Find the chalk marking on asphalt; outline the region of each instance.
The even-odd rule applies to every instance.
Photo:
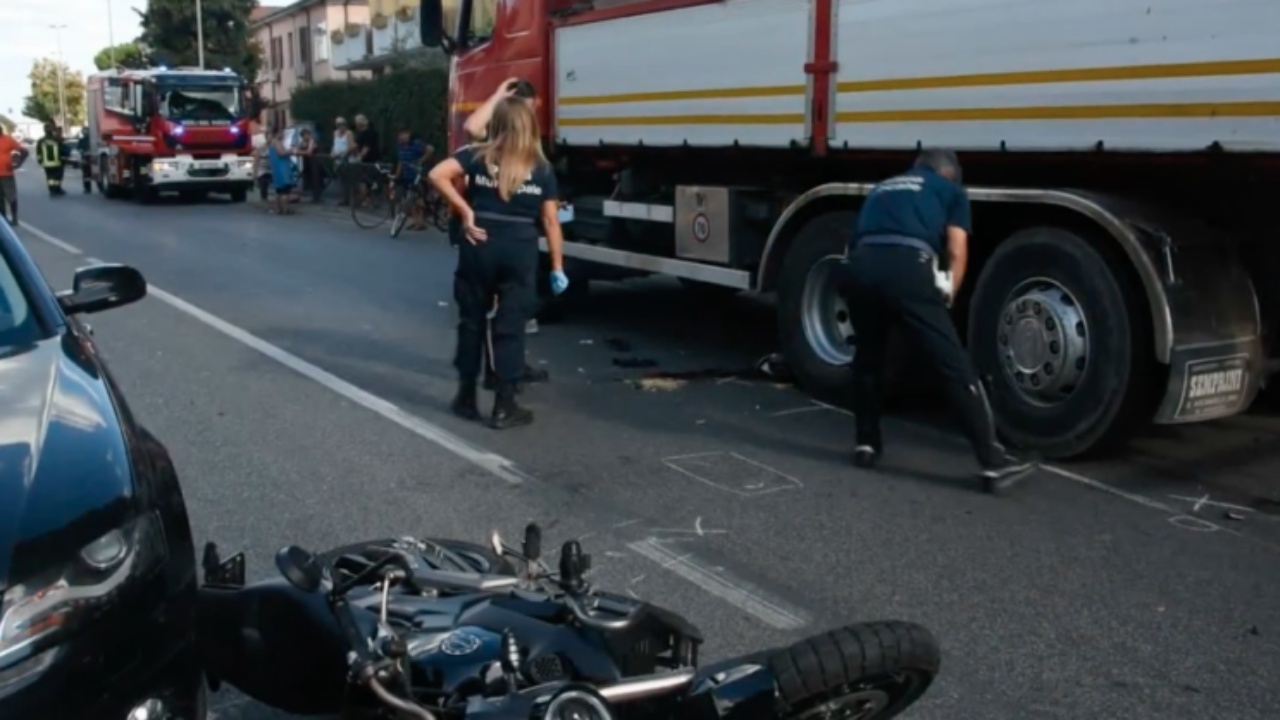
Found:
[[[522,470],[511,460],[482,448],[436,425],[405,411],[394,404],[362,389],[252,334],[149,283],[147,294],[213,328],[353,402],[370,410],[509,483],[515,485],[531,480],[532,476]],[[72,254],[84,254],[80,250],[44,232],[24,223],[22,227],[41,239]]]
[[[830,409],[819,405],[814,405],[790,409],[771,413],[771,417],[782,417],[801,413],[825,410]]]
[[[1042,469],[1058,476],[1092,488],[1171,515],[1180,515],[1178,511],[1170,506],[1147,497],[1125,491],[1098,480],[1081,475],[1064,469],[1049,465],[1040,465]]]
[[[1239,505],[1217,501],[1210,500],[1210,495],[1206,493],[1202,498],[1194,498],[1183,496],[1170,494],[1169,497],[1173,499],[1194,503],[1193,512],[1198,512],[1203,506],[1207,505],[1235,511],[1253,513],[1255,509]]]
[[[644,540],[633,542],[628,545],[631,550],[760,620],[773,627],[783,630],[795,630],[803,627],[809,623],[808,615],[802,610],[776,599],[770,598],[762,591],[752,585],[700,560],[691,554],[678,554],[665,547],[659,539],[651,537]]]
[[[24,221],[19,226],[19,228],[27,231],[39,238],[73,255],[84,255],[83,251],[78,248],[47,233],[32,226]]]
[[[734,452],[713,451],[709,452],[671,456],[660,459],[663,464],[687,476],[712,487],[744,497],[755,497],[786,489],[802,489],[805,485],[799,480],[765,464],[740,455]],[[783,481],[771,485],[763,480],[739,487],[734,487],[706,478],[687,468],[683,467],[682,462],[709,466],[712,458],[725,456],[762,469]]]

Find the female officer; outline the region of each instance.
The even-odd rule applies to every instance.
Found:
[[[530,103],[508,98],[497,105],[490,126],[489,141],[464,148],[432,169],[428,178],[459,216],[465,242],[460,244],[454,290],[460,313],[455,360],[461,385],[451,407],[456,415],[478,420],[477,381],[481,371],[487,315],[496,295],[499,304],[492,322],[492,350],[498,383],[490,424],[498,429],[528,424],[533,420],[532,412],[517,405],[515,398],[524,363],[524,327],[535,306],[539,234],[546,234],[550,258],[552,291],[559,294],[569,286],[563,270],[562,235],[558,219],[558,189],[554,170],[543,154],[537,120]],[[457,179],[464,179],[465,199],[453,186]]]

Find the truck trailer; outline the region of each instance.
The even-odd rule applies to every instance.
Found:
[[[1229,416],[1247,410],[1280,357],[1280,233],[1274,220],[1280,189],[1280,4],[1273,0],[1079,0],[1067,4],[1027,0],[638,0],[606,3],[565,0],[463,0],[459,3],[424,0],[419,11],[423,43],[450,53],[449,137],[454,148],[466,142],[461,123],[505,79],[515,76],[535,83],[547,150],[574,199],[575,220],[566,230],[565,254],[598,278],[663,273],[698,289],[776,294],[781,349],[805,390],[825,400],[848,401],[856,339],[834,280],[861,203],[875,182],[904,170],[923,146],[958,151],[975,214],[968,277],[954,305],[955,318],[1008,441],[1059,460],[1113,447],[1149,424],[1191,423]]]
[[[234,202],[244,202],[253,184],[253,161],[246,103],[247,83],[232,71],[158,67],[146,69],[114,69],[90,75],[87,80],[90,155],[83,159],[87,172],[91,172],[102,195],[111,199],[128,195],[147,202],[162,192],[174,192],[193,200],[211,192],[228,194]]]

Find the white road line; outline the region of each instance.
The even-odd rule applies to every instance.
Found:
[[[30,225],[29,223],[22,221],[17,228],[24,230],[49,243],[73,255],[83,255],[83,251],[76,247],[49,234]]]
[[[808,624],[809,618],[804,611],[779,600],[767,598],[762,591],[720,569],[714,569],[691,554],[674,552],[657,539],[653,537],[630,543],[627,547],[640,555],[659,564],[660,567],[675,574],[771,626],[783,630],[796,630]]]
[[[153,285],[148,286],[148,295],[180,311],[310,379],[330,390],[372,411],[511,484],[520,484],[533,478],[519,468],[513,461],[482,448],[436,425],[405,411],[389,401],[368,392],[284,350]],[[81,255],[83,251],[25,223],[20,227],[41,239],[72,254]]]
[[[1173,515],[1180,515],[1179,511],[1170,506],[1147,497],[1119,489],[1101,481],[1090,478],[1064,469],[1049,465],[1040,465],[1041,469],[1045,471],[1066,479],[1147,507]]]

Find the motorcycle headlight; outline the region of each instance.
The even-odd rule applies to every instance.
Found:
[[[536,706],[531,720],[613,720],[613,714],[607,702],[597,693],[588,687],[580,686],[569,686],[552,695],[545,703],[540,703]]]
[[[67,633],[112,605],[129,586],[132,579],[144,576],[163,562],[166,553],[161,523],[153,513],[139,517],[119,529],[112,530],[84,546],[72,561],[5,590],[0,605],[0,669],[41,652]]]

